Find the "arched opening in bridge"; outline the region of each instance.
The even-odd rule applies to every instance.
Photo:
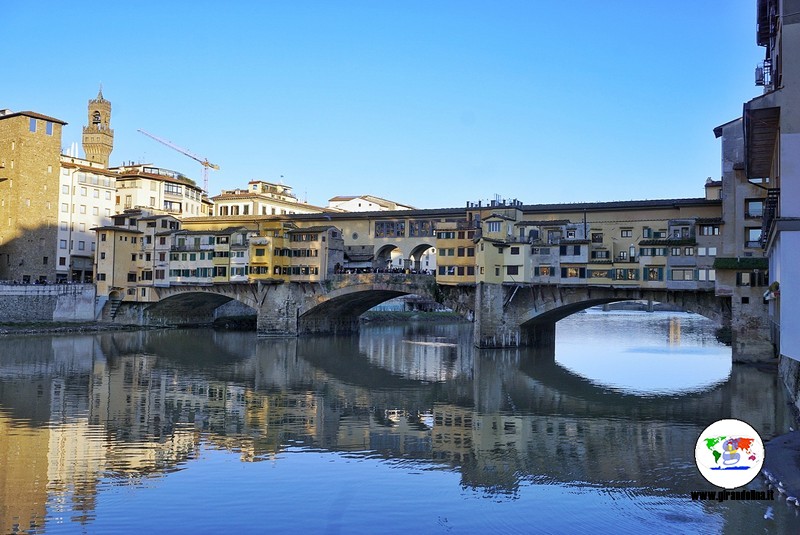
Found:
[[[325,333],[331,334],[357,332],[361,315],[383,304],[387,310],[417,312],[440,311],[450,310],[433,301],[435,282],[432,276],[422,275],[408,275],[378,274],[373,276],[385,279],[377,282],[373,281],[355,285],[331,292],[326,300],[317,304],[298,317],[298,334]],[[408,279],[413,279],[412,284],[408,284]],[[393,277],[403,280],[392,281]]]
[[[374,267],[380,271],[403,270],[407,268],[410,261],[404,258],[401,250],[394,245],[388,244],[380,248],[375,255],[375,263]]]
[[[187,292],[167,297],[146,308],[144,313],[150,323],[175,326],[188,325],[206,325],[221,324],[230,326],[238,322],[245,328],[251,324],[255,328],[256,309],[244,303],[225,295],[209,292]]]
[[[436,251],[435,247],[429,244],[420,244],[412,250],[409,256],[411,268],[410,269],[417,273],[436,273]]]
[[[653,396],[683,394],[714,389],[729,378],[732,367],[731,348],[716,340],[714,323],[700,315],[684,312],[669,311],[605,310],[601,307],[593,307],[582,313],[574,314],[559,321],[556,327],[557,336],[554,345],[554,363],[559,366],[603,388],[626,394]]]

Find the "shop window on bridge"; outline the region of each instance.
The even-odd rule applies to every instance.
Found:
[[[748,272],[737,272],[736,277],[736,282],[737,286],[768,286],[768,272],[759,270]]]
[[[405,221],[379,221],[375,223],[375,237],[379,238],[388,237],[405,237]]]
[[[534,276],[549,277],[553,275],[553,268],[550,266],[536,266],[534,269]]]
[[[561,267],[561,278],[586,278],[586,268],[580,267]]]
[[[675,268],[670,271],[670,280],[675,281],[691,281],[695,280],[695,269],[681,269]]]
[[[589,270],[589,278],[610,278],[610,275],[609,270]]]
[[[715,281],[715,269],[710,269],[702,268],[698,270],[698,281],[707,281],[711,282]]]
[[[620,268],[614,270],[614,280],[639,280],[639,270],[636,268]]]
[[[663,275],[664,267],[645,267],[646,281],[663,281]]]

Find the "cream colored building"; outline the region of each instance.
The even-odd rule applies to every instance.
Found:
[[[180,218],[211,215],[212,204],[201,188],[192,180],[178,172],[154,166],[150,164],[128,164],[110,169],[117,174],[115,205],[115,212],[119,213],[131,209],[142,209],[160,213],[173,215]]]
[[[56,272],[56,281],[93,282],[94,251],[96,247],[95,234],[91,229],[95,227],[109,225],[114,208],[115,188],[116,175],[104,168],[101,164],[75,157],[62,155],[59,181],[58,222],[58,250]]]
[[[290,186],[255,180],[249,182],[246,190],[240,189],[224,190],[218,195],[212,198],[214,205],[214,215],[220,216],[279,215],[326,212],[328,209],[308,204],[297,199]]]
[[[328,200],[328,208],[349,212],[389,211],[404,210],[413,210],[414,207],[371,195],[362,195],[358,196],[337,196]]]

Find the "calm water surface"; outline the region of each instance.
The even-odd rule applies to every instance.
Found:
[[[364,327],[359,336],[257,341],[254,334],[196,330],[0,338],[0,531],[36,533],[707,533],[797,533],[800,527],[795,508],[782,502],[692,503],[690,490],[714,490],[695,469],[693,453],[698,434],[713,420],[733,417],[747,420],[766,439],[787,431],[793,417],[774,371],[730,364],[730,349],[715,342],[712,324],[689,314],[587,312],[559,322],[554,350],[476,350],[472,346],[470,325],[417,324]],[[747,488],[764,489],[760,477]]]

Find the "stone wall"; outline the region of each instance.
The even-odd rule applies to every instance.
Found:
[[[0,285],[0,322],[16,323],[43,321],[83,322],[95,320],[95,287],[91,284],[71,284],[69,285]]]
[[[796,407],[800,410],[800,361],[781,355],[779,362],[779,373]]]

